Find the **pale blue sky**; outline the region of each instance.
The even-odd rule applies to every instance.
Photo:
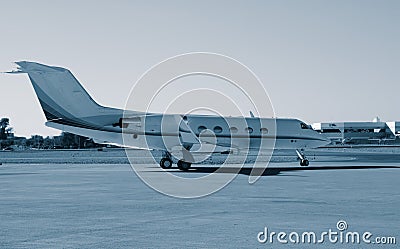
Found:
[[[400,1],[226,1],[70,1],[2,1],[0,11],[0,71],[11,70],[13,61],[28,60],[69,68],[99,103],[122,108],[132,85],[149,68],[162,60],[178,54],[197,51],[204,51],[224,54],[236,59],[248,66],[259,76],[268,91],[278,117],[297,117],[309,123],[324,121],[353,121],[370,120],[377,115],[384,120],[400,120],[399,109],[400,79]],[[44,126],[45,119],[32,88],[26,76],[18,75],[0,75],[2,102],[0,117],[9,116],[17,134],[26,136],[31,134],[54,135],[60,132]]]

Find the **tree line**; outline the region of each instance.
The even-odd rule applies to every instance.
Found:
[[[16,137],[12,132],[13,128],[9,127],[9,123],[10,123],[8,118],[2,118],[0,121],[0,149],[3,150],[28,149],[32,148],[41,149],[75,149],[92,148],[96,148],[103,147],[103,145],[97,144],[93,140],[86,137],[66,132],[62,132],[60,136],[55,136],[51,137],[49,136],[45,137],[38,135],[33,135],[29,138],[21,137]]]

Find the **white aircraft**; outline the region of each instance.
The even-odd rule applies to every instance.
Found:
[[[182,170],[188,170],[194,161],[193,155],[197,152],[207,150],[207,146],[212,146],[212,153],[230,153],[236,150],[246,149],[258,152],[264,149],[271,149],[271,144],[276,149],[293,149],[300,159],[300,166],[308,166],[309,162],[302,151],[307,148],[314,148],[328,144],[330,141],[302,121],[295,119],[267,118],[249,117],[227,117],[204,115],[181,115],[148,113],[125,110],[101,106],[95,102],[69,70],[59,67],[49,66],[33,62],[22,61],[16,62],[18,70],[7,73],[27,73],[39,100],[47,120],[46,126],[91,138],[98,143],[105,143],[138,148],[163,151],[163,157],[160,162],[161,168],[171,168],[173,163],[171,153],[175,150],[182,150],[182,156],[176,165]],[[128,134],[129,140],[124,139],[124,134]]]

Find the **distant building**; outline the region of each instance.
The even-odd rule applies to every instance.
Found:
[[[390,122],[386,122],[386,123],[391,131],[396,137],[400,137],[400,122],[398,121],[394,121]]]
[[[379,118],[375,118],[373,122],[343,122],[321,123],[316,123],[312,125],[313,129],[319,132],[324,135],[332,141],[332,144],[366,144],[397,143],[400,137],[400,122],[381,122]]]

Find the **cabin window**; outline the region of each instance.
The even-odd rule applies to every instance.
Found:
[[[245,127],[245,131],[251,134],[252,132],[253,134],[253,129],[251,127],[247,127],[246,129]]]
[[[222,127],[219,126],[215,126],[213,130],[214,130],[215,133],[221,133],[222,131]]]
[[[238,131],[239,130],[235,127],[231,127],[230,130],[231,133],[237,133]]]
[[[260,133],[263,134],[268,134],[268,129],[266,128],[260,128]]]
[[[199,134],[201,132],[203,132],[201,131],[208,129],[204,126],[199,126],[198,129]]]

